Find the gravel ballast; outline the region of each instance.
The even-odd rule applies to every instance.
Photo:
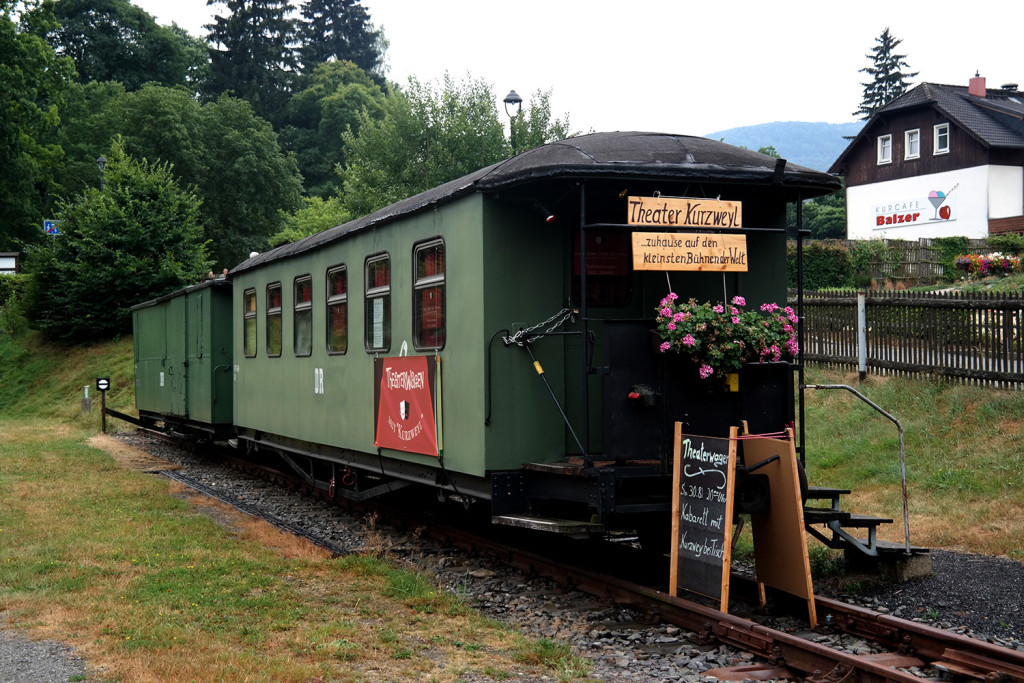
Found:
[[[562,640],[593,662],[592,678],[613,683],[631,681],[705,681],[708,669],[749,664],[752,656],[723,646],[695,646],[677,626],[647,623],[643,615],[608,605],[580,592],[567,592],[544,577],[527,579],[517,572],[402,534],[391,536],[378,527],[372,531],[376,542],[390,543],[389,553],[433,573],[440,585],[458,592],[477,608],[529,634]],[[1024,652],[1024,564],[1004,558],[937,550],[932,553],[934,575],[899,584],[860,584],[855,594],[838,594],[828,583],[816,588],[816,592],[902,618],[913,619]],[[362,550],[367,522],[321,501],[313,500],[223,466],[188,455],[162,441],[134,433],[120,436],[121,440],[182,467],[180,472],[291,524],[304,527],[349,553]],[[69,647],[49,641],[31,641],[9,628],[0,631],[0,682],[89,680],[85,664]],[[855,652],[871,652],[871,646],[857,638],[827,643]],[[491,679],[478,676],[465,680],[482,681]],[[790,628],[802,629],[797,621]]]

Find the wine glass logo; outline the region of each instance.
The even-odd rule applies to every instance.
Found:
[[[946,201],[946,194],[942,191],[934,191],[934,190],[929,193],[928,198],[929,201],[935,209],[935,217],[931,220],[939,220],[939,207]]]

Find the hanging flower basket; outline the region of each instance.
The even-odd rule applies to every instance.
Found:
[[[673,353],[687,357],[697,366],[701,379],[738,371],[745,362],[776,362],[795,357],[799,354],[796,327],[798,319],[791,307],[781,307],[775,303],[762,304],[759,311],[744,311],[745,299],[740,296],[733,297],[730,305],[703,303],[699,304],[693,299],[681,304],[678,295],[671,293],[662,299],[657,309],[657,332],[661,339],[659,350],[663,353]]]

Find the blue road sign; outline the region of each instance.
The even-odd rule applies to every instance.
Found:
[[[47,235],[59,235],[60,233],[58,226],[59,225],[59,221],[48,219],[43,221],[43,227]]]

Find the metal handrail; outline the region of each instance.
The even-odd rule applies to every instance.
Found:
[[[901,474],[905,551],[908,555],[911,554],[909,535],[909,521],[906,466],[905,463],[904,430],[899,420],[880,407],[865,396],[849,385],[833,384],[821,385],[801,385],[801,389],[843,389],[852,393],[895,424],[898,430]]]

